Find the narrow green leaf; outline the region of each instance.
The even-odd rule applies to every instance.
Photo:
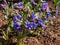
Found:
[[[17,45],[22,45],[22,40],[20,40],[22,39],[18,40]]]
[[[59,0],[54,0],[54,5],[56,6],[58,1]]]

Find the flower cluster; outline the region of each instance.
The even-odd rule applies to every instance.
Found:
[[[31,21],[27,19],[26,20],[28,21],[25,21],[25,26],[29,29],[34,28],[32,29],[36,29],[36,28],[41,26],[42,27],[46,28],[46,25],[45,25],[43,20],[39,18],[38,18],[33,12],[30,16]],[[37,18],[36,19],[36,17],[37,17]]]
[[[44,10],[48,8],[48,3],[46,2],[45,1],[42,5],[41,9]]]
[[[31,22],[27,21],[25,23],[25,27],[28,29],[34,28],[35,30],[37,28],[37,24],[35,22]]]
[[[14,29],[19,30],[22,28],[21,25],[25,26],[26,29],[37,29],[38,26],[40,28],[41,27],[42,29],[46,28],[46,25],[45,25],[45,20],[47,20],[47,22],[49,17],[52,17],[54,19],[56,18],[56,16],[58,14],[58,10],[57,9],[53,11],[53,10],[50,10],[48,2],[46,0],[40,0],[40,1],[37,1],[41,3],[36,3],[36,1],[35,0],[30,0],[30,1],[28,1],[26,4],[25,2],[18,2],[18,3],[14,3],[13,6],[15,8],[13,10],[16,10],[16,9],[19,10],[20,12],[18,12],[18,14],[15,15],[15,16],[13,16],[13,27]],[[0,8],[2,8],[3,7],[3,4],[0,4]],[[21,19],[24,19],[22,20],[22,24],[21,24]],[[26,18],[25,18],[25,15],[26,15]],[[32,3],[34,3],[32,4]],[[26,7],[28,7],[26,8]],[[41,9],[39,10],[39,9]],[[52,13],[52,12],[54,12]],[[19,13],[21,13],[19,14]],[[22,14],[20,15],[20,14]],[[6,1],[5,1],[6,2]],[[56,15],[55,14],[56,14]],[[22,16],[23,15],[23,16]]]
[[[52,11],[49,9],[49,6],[48,3],[45,0],[44,1],[41,1],[42,3],[41,7],[40,8],[41,10],[40,10],[41,12],[39,12],[39,13],[42,13],[41,15],[42,15],[42,17],[41,18],[39,18],[40,15],[38,14],[38,12],[37,13],[34,13],[34,11],[30,13],[28,16],[27,15],[25,21],[24,21],[24,24],[22,24],[23,26],[25,26],[25,28],[30,30],[30,29],[37,29],[37,27],[41,27],[42,29],[45,29],[46,27],[45,23],[44,23],[45,20],[48,20],[48,17],[56,18],[55,15],[52,14]],[[13,17],[14,27],[15,29],[20,29],[20,28],[23,28],[21,27],[21,23],[18,20],[25,17],[21,17],[21,15],[18,16],[18,15]],[[15,7],[19,8],[21,10],[23,9],[23,3],[22,2],[19,2],[17,4],[14,4]],[[58,14],[58,10],[56,10],[54,11],[56,15]],[[31,0],[31,3],[33,3],[34,4],[35,2],[34,0]],[[46,14],[43,14],[43,12]],[[43,17],[43,15],[46,15]],[[42,12],[42,11],[44,11]],[[43,19],[45,19],[43,20]],[[29,7],[29,6],[28,6]],[[33,9],[32,9],[33,10]]]
[[[4,15],[6,19],[8,20],[8,24],[7,27],[3,28],[2,32],[4,37],[4,41],[6,41],[6,43],[4,44],[0,42],[2,45],[5,45],[5,44],[7,45],[7,44],[9,45],[11,43],[13,44],[13,42],[11,41],[12,37],[15,37],[17,41],[17,44],[16,45],[23,45],[22,42],[21,42],[22,40],[21,40],[23,37],[25,37],[25,36],[30,36],[32,34],[32,36],[36,36],[37,35],[37,37],[40,36],[40,32],[41,32],[41,30],[45,30],[48,26],[50,24],[50,25],[53,25],[53,21],[55,21],[57,15],[58,15],[58,10],[57,9],[58,6],[55,5],[58,5],[59,3],[57,3],[57,0],[54,0],[54,3],[57,3],[57,4],[54,4],[55,7],[54,8],[54,10],[50,8],[50,6],[48,2],[51,2],[47,0],[16,0],[20,2],[17,2],[16,3],[15,2],[13,3],[13,2],[10,2],[8,0],[3,0],[3,4],[2,3],[0,3],[0,9],[2,12],[4,14],[2,16]],[[10,41],[10,43],[8,43]],[[16,43],[15,41],[14,43]],[[13,0],[10,0],[13,1]],[[2,19],[3,20],[3,18]],[[12,34],[14,34],[12,35]],[[13,36],[11,37],[11,36]],[[15,1],[15,0],[14,0]],[[0,21],[1,21],[1,20]],[[3,22],[4,23],[4,22]],[[4,27],[4,26],[3,26]],[[17,37],[16,37],[17,36]]]
[[[20,19],[23,17],[21,15],[17,15],[13,17],[13,22],[14,24],[13,25],[14,29],[19,30],[21,29],[21,24]]]
[[[18,9],[23,10],[23,3],[21,2],[17,2],[19,3],[15,3],[14,6],[16,8],[20,8]]]

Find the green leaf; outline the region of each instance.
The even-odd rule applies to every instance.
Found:
[[[8,27],[6,33],[7,37],[11,31],[11,29],[12,28]]]
[[[57,4],[57,6],[60,6],[60,1],[58,1]]]
[[[13,22],[12,20],[10,26],[13,27]]]
[[[7,36],[5,31],[2,31],[4,36],[4,39],[7,40],[8,40],[8,36]]]
[[[58,0],[54,0],[54,5],[57,6],[57,4]]]
[[[22,32],[18,32],[18,39],[21,39],[23,37],[23,33]]]

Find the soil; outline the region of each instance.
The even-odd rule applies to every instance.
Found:
[[[25,37],[23,40],[24,45],[60,45],[60,13],[55,20],[53,24],[54,25],[50,25],[46,28],[47,29],[42,32],[40,32],[40,36],[38,36],[32,37],[34,36],[30,37]]]
[[[40,36],[29,36],[31,37],[28,36],[22,39],[23,41],[22,40],[23,44],[24,45],[60,45],[60,5],[57,9],[59,10],[59,14],[57,15],[56,19],[53,20],[53,26],[52,24],[47,27],[45,31],[44,29],[41,33],[40,31]],[[53,2],[49,2],[49,6],[50,4],[49,8],[50,6],[52,10],[53,9],[54,11]],[[51,6],[51,4],[52,4],[52,5]]]
[[[7,19],[5,18],[1,11],[0,12],[0,27],[7,25],[8,23]]]
[[[49,25],[46,30],[43,31],[45,32],[42,32],[41,31],[40,36],[36,37],[38,36],[32,37],[34,36],[29,37],[25,37],[23,40],[23,44],[26,45],[60,45],[60,16],[58,16],[56,22],[55,21],[53,25]]]

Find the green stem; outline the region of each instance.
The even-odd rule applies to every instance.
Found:
[[[21,39],[17,41],[17,45],[22,45],[22,40]]]
[[[5,40],[8,40],[8,36],[6,35],[4,31],[2,31],[4,35]]]

